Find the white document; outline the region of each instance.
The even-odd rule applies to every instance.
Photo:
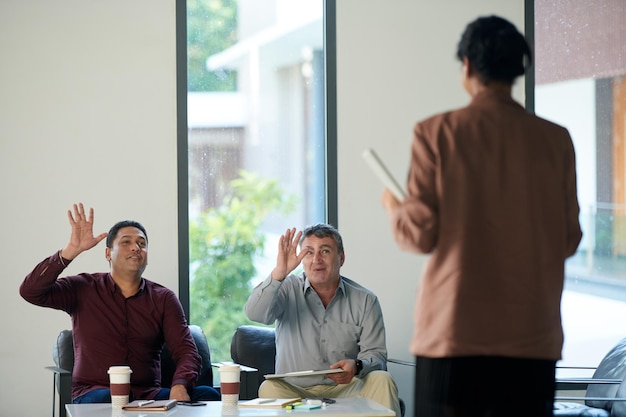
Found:
[[[363,152],[362,156],[377,176],[382,182],[384,186],[390,190],[399,201],[401,201],[406,197],[406,193],[392,175],[374,150],[370,148],[366,148]]]
[[[345,372],[340,367],[335,369],[317,370],[310,370],[290,372],[282,374],[269,374],[265,375],[265,379],[272,379],[289,377],[310,376],[317,375],[321,375]]]

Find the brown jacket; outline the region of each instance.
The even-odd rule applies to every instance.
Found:
[[[578,220],[579,212],[576,190],[575,156],[572,141],[566,129],[528,113],[508,95],[483,91],[475,96],[467,107],[432,117],[415,125],[407,189],[408,196],[392,216],[392,226],[397,242],[403,249],[419,253],[432,253],[422,278],[415,308],[415,330],[411,351],[417,356],[438,357],[486,355],[559,360],[563,342],[560,308],[564,277],[564,260],[575,252],[582,235]]]

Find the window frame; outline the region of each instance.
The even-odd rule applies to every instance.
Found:
[[[176,0],[176,85],[177,151],[178,245],[178,296],[188,321],[190,316],[190,301],[189,202],[188,120],[187,97],[188,92],[187,61],[187,13],[186,0]],[[331,224],[337,224],[338,219],[337,176],[337,122],[336,73],[336,0],[319,0],[324,2],[324,29],[325,96],[326,104],[325,126],[326,148],[326,162],[325,166],[326,184],[325,188],[327,205],[326,210],[326,221]]]

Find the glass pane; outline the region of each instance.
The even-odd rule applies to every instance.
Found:
[[[288,227],[301,227],[311,223],[325,221],[326,205],[325,188],[325,121],[323,26],[323,0],[187,0],[189,81],[188,104],[190,260],[190,323],[201,325],[208,336],[214,361],[230,361],[230,340],[237,326],[249,323],[243,312],[243,306],[253,286],[269,275],[274,264],[278,237]]]
[[[562,309],[565,332],[565,344],[562,365],[579,366],[596,366],[608,350],[626,335],[621,324],[626,311],[626,169],[625,127],[626,113],[626,84],[623,77],[626,72],[624,45],[626,32],[623,27],[626,3],[607,0],[588,0],[566,1],[536,0],[535,5],[536,78],[535,97],[537,114],[567,127],[573,139],[577,157],[578,193],[581,209],[580,221],[585,234],[576,254],[567,261],[565,291],[563,297]]]

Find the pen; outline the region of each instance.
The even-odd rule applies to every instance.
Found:
[[[155,400],[145,400],[147,401],[142,401],[138,402],[138,407],[142,407],[146,405],[148,405],[155,402],[153,401]]]

